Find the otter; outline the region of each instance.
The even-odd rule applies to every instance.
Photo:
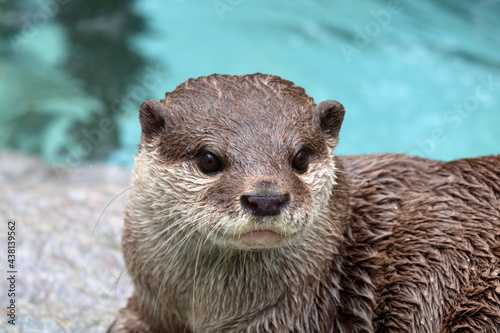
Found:
[[[133,189],[127,208],[122,243],[127,270],[133,280],[134,290],[125,308],[121,309],[109,332],[121,333],[170,332],[500,332],[500,156],[489,156],[445,162],[396,154],[334,156],[345,111],[339,102],[325,101],[316,105],[303,89],[279,77],[261,74],[243,76],[215,75],[188,80],[159,101],[149,100],[140,106],[141,141],[132,178]]]

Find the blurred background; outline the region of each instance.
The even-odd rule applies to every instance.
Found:
[[[285,2],[273,0],[169,0],[107,0],[0,0],[0,148],[39,155],[54,166],[73,167],[95,161],[114,166],[131,166],[139,139],[138,106],[146,99],[158,99],[188,78],[218,73],[231,74],[265,73],[279,75],[303,87],[318,103],[326,99],[334,99],[343,103],[347,111],[337,154],[397,152],[445,160],[500,153],[500,0],[482,0],[462,2],[450,0],[369,0],[347,1],[303,0]]]

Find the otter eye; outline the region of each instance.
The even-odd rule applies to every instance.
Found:
[[[298,151],[298,152],[295,156],[292,161],[292,167],[295,172],[299,173],[303,173],[307,171],[309,160],[309,155],[306,149],[302,149]]]
[[[199,155],[198,159],[198,163],[200,170],[204,173],[208,175],[213,175],[217,173],[222,171],[223,167],[222,163],[219,157],[216,155],[212,153],[208,152],[204,152]]]

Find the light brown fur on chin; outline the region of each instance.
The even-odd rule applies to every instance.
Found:
[[[114,333],[173,332],[423,332],[500,332],[500,156],[493,156],[447,162],[389,154],[332,157],[343,116],[343,106],[330,100],[316,106],[302,89],[277,77],[258,74],[246,76],[212,76],[187,81],[159,102],[150,100],[141,106],[142,139],[133,179],[133,190],[127,210],[122,243],[128,271],[134,282],[135,292],[109,331]],[[290,194],[290,201],[280,209],[279,214],[262,217],[240,203],[241,195],[275,196],[284,193]],[[271,228],[282,234],[285,241],[280,245],[259,249],[246,248],[237,242],[238,231]],[[199,170],[199,156],[207,150],[220,156],[224,166],[221,173],[208,175]],[[302,147],[307,147],[308,169],[303,173],[293,169],[294,157]]]

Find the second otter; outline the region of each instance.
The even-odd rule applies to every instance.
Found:
[[[132,194],[127,210],[123,241],[123,251],[135,289],[126,308],[121,310],[110,332],[457,332],[464,329],[474,332],[498,332],[500,328],[500,157],[492,156],[446,163],[397,155],[333,157],[345,110],[338,102],[328,101],[316,105],[303,89],[275,76],[256,74],[244,76],[215,75],[188,80],[160,101],[145,101],[140,110],[142,133],[140,151],[136,158]]]

